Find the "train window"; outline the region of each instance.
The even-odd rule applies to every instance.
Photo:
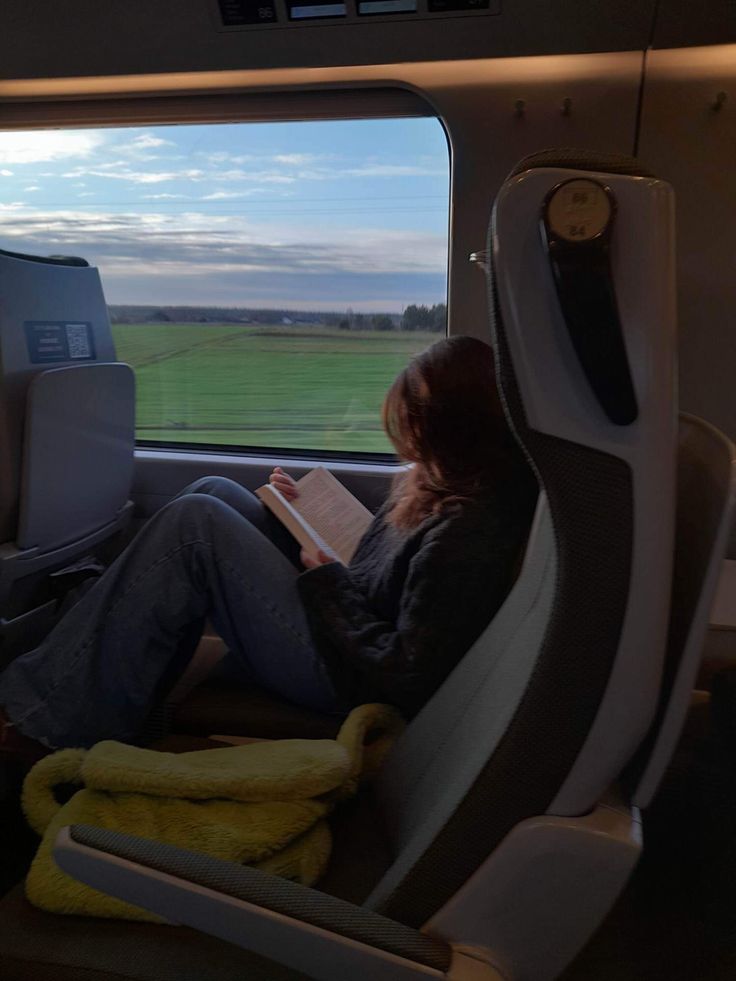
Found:
[[[449,166],[447,141],[437,118],[423,117],[56,130],[6,133],[0,143],[0,247],[22,252],[79,254],[100,268],[119,358],[133,365],[137,378],[137,439],[143,444],[379,455],[391,452],[380,425],[380,405],[387,386],[406,361],[445,331]]]

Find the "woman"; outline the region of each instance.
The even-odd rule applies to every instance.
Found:
[[[212,618],[242,676],[296,703],[324,712],[339,713],[360,702],[389,701],[410,717],[426,702],[496,613],[510,586],[531,521],[537,485],[507,426],[497,392],[491,348],[474,338],[457,337],[440,341],[415,358],[393,383],[383,406],[383,424],[400,458],[414,465],[398,481],[363,538],[348,569],[321,553],[319,563],[302,554],[303,572],[291,561],[294,542],[254,496],[233,482],[218,477],[199,480],[161,510],[37,649],[17,658],[0,677],[0,720],[7,752],[92,744],[104,738],[134,739],[165,684],[184,669],[196,645],[205,617]],[[297,496],[293,480],[278,467],[269,478],[288,498]]]

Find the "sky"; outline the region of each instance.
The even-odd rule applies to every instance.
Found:
[[[108,304],[201,305],[400,312],[410,303],[435,304],[446,300],[449,158],[445,134],[436,118],[320,122],[198,125],[55,131],[0,132],[0,248],[17,252],[80,255],[99,268]]]

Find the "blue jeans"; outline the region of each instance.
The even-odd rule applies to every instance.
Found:
[[[140,731],[165,680],[173,679],[185,669],[196,646],[205,618],[209,617],[225,641],[242,676],[297,704],[319,711],[336,712],[344,709],[312,644],[305,614],[297,591],[294,541],[254,496],[231,480],[209,477],[194,483],[158,512],[81,600],[72,608],[38,648],[17,658],[0,677],[0,705],[22,733],[50,747],[87,747],[104,738],[131,739]]]

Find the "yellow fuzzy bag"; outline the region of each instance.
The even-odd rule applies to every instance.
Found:
[[[282,740],[177,754],[142,749],[111,741],[101,742],[88,751],[70,749],[57,752],[38,762],[25,778],[22,801],[25,815],[42,840],[26,880],[26,897],[45,911],[161,922],[155,915],[105,895],[67,876],[56,864],[51,853],[58,831],[64,826],[81,823],[135,835],[255,867],[311,886],[322,876],[329,859],[331,840],[326,818],[337,800],[355,794],[360,781],[377,769],[404,722],[388,705],[363,705],[351,711],[335,740]],[[54,797],[54,786],[71,783],[82,787],[62,806]],[[366,746],[366,736],[380,734]]]

